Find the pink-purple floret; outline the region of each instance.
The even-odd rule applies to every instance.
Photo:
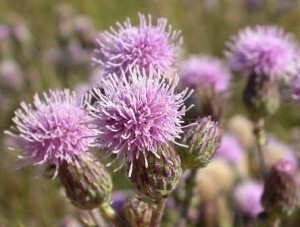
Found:
[[[181,66],[179,72],[181,78],[181,82],[184,86],[188,86],[193,88],[198,87],[202,88],[205,87],[212,87],[215,92],[222,92],[226,91],[229,87],[230,77],[230,72],[226,65],[219,59],[208,56],[194,55],[185,61]]]
[[[263,211],[263,207],[261,203],[261,199],[263,191],[263,185],[260,183],[256,181],[252,180],[249,180],[244,182],[237,186],[234,192],[234,200],[237,207],[237,208],[241,210],[243,214],[251,218],[254,218]]]
[[[230,42],[226,43],[229,50],[226,54],[232,69],[239,72],[243,72],[247,71],[254,72],[258,74],[264,74],[269,76],[280,77],[284,76],[291,68],[299,53],[299,49],[297,44],[293,35],[285,33],[284,30],[276,26],[256,26],[254,27],[248,27],[240,31],[237,35],[232,37]]]
[[[87,121],[88,117],[85,111],[81,108],[80,104],[73,93],[71,93],[67,90],[59,91],[49,91],[48,93],[44,93],[42,99],[36,94],[34,97],[33,105],[22,102],[21,104],[21,108],[16,111],[13,120],[15,126],[9,131],[7,133],[15,137],[19,148],[24,150],[23,160],[28,164],[43,165],[56,165],[57,168],[62,161],[72,162],[74,161],[74,157],[83,155],[88,150],[88,146],[91,141],[92,131],[82,124]]]
[[[171,26],[167,24],[167,20],[163,18],[159,18],[156,25],[152,24],[152,19],[150,15],[147,18],[144,14],[139,14],[139,25],[134,27],[128,18],[123,24],[117,23],[117,28],[113,28],[101,34],[97,41],[98,46],[95,50],[95,54],[93,58],[93,63],[97,66],[103,67],[103,76],[106,77],[110,74],[115,73],[120,76],[122,71],[128,73],[130,68],[134,67],[138,67],[140,70],[145,69],[149,71],[151,66],[154,70],[165,72],[173,68],[176,62],[176,58],[182,42],[179,31],[172,30]]]
[[[103,93],[95,87],[94,91],[97,100],[95,104],[88,106],[88,110],[93,118],[91,123],[98,133],[95,143],[108,149],[108,153],[115,153],[118,157],[124,155],[127,162],[132,163],[133,160],[141,155],[145,156],[146,152],[150,152],[157,156],[157,150],[175,140],[183,130],[181,130],[182,118],[187,110],[183,102],[190,94],[187,89],[180,93],[176,94],[174,90],[178,80],[172,83],[168,83],[164,77],[153,72],[148,73],[137,70],[131,70],[131,75],[129,80],[123,72],[123,76],[112,75],[106,80],[102,80],[101,85],[104,91]]]

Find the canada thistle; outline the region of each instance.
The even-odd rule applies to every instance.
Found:
[[[244,91],[244,103],[249,109],[254,120],[270,115],[275,113],[279,106],[280,98],[277,84],[279,79],[284,77],[291,69],[297,59],[299,47],[293,36],[289,34],[285,34],[284,30],[275,26],[257,26],[253,28],[247,28],[239,32],[237,36],[234,36],[228,44],[229,51],[227,55],[232,69],[245,74],[249,77],[247,85]]]
[[[223,110],[223,98],[225,94],[229,87],[230,79],[231,75],[228,67],[220,60],[216,58],[208,56],[199,56],[195,55],[186,60],[181,66],[179,70],[181,85],[186,86],[192,88],[196,91],[192,97],[191,96],[192,100],[199,103],[200,108],[196,116],[212,116],[212,120],[220,120]]]
[[[13,120],[15,124],[10,131],[5,132],[14,137],[16,141],[17,147],[23,150],[24,154],[20,156],[23,161],[23,165],[32,164],[47,168],[51,166],[55,167],[56,173],[62,163],[73,163],[75,159],[86,154],[92,141],[90,137],[94,135],[93,130],[88,129],[83,123],[89,119],[88,115],[83,109],[75,94],[70,92],[69,90],[55,91],[50,90],[49,92],[43,94],[43,99],[36,94],[34,97],[33,105],[22,102],[21,108],[16,111]]]
[[[133,159],[133,168],[134,169],[130,170],[131,163],[128,163],[129,169],[128,171],[132,171],[132,174],[129,180],[133,183],[134,187],[138,189],[140,193],[149,197],[154,201],[158,201],[163,198],[165,198],[175,189],[179,182],[182,172],[180,157],[171,145],[168,146],[166,145],[161,148],[157,150],[157,154],[153,154],[149,152],[145,154],[145,158],[141,156],[137,159]],[[160,156],[157,159],[156,155]]]
[[[296,169],[294,164],[290,162],[285,160],[281,160],[272,167],[270,172],[266,179],[264,187],[264,191],[262,197],[262,203],[264,207],[267,214],[273,216],[281,215],[280,216],[290,215],[298,205],[299,203],[298,191],[298,187],[296,179]]]
[[[198,119],[188,127],[184,131],[183,136],[180,143],[184,144],[188,144],[189,146],[188,148],[184,148],[178,147],[178,152],[180,156],[182,164],[183,169],[194,168],[192,169],[202,168],[206,166],[210,161],[214,154],[217,148],[219,147],[221,138],[221,131],[217,123],[213,122],[209,116],[204,118],[200,118]]]
[[[87,103],[87,108],[92,118],[90,122],[91,127],[95,129],[97,133],[95,137],[95,144],[105,149],[108,153],[117,155],[116,159],[124,156],[129,167],[128,176],[131,177],[134,171],[133,170],[135,164],[141,165],[141,159],[144,159],[145,168],[151,167],[147,158],[155,158],[162,162],[164,153],[166,157],[170,154],[174,153],[171,147],[172,142],[176,144],[176,139],[182,131],[181,124],[183,123],[182,118],[187,110],[184,101],[191,93],[187,89],[179,93],[175,93],[175,88],[178,82],[178,79],[172,82],[167,81],[163,74],[159,75],[151,71],[149,72],[133,69],[129,78],[124,74],[120,77],[116,75],[110,75],[107,80],[102,80],[101,86],[104,92],[97,88],[93,89],[94,104]],[[166,149],[167,144],[170,148]],[[175,159],[175,166],[177,162]]]
[[[81,209],[92,209],[100,206],[107,205],[109,200],[112,187],[112,181],[110,175],[106,170],[104,166],[98,161],[94,159],[91,155],[85,155],[80,158],[76,158],[75,162],[71,163],[63,162],[59,169],[59,176],[64,187],[66,192],[67,196],[73,205]]]

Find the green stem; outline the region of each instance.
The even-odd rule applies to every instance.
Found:
[[[178,225],[179,226],[181,227],[186,226],[188,217],[188,213],[191,202],[193,195],[193,191],[194,181],[196,173],[196,170],[191,170],[191,172],[187,179],[186,178],[185,187],[185,198],[181,207],[181,218]]]
[[[163,215],[166,204],[166,202],[167,198],[163,198],[158,202],[157,207],[153,212],[151,218],[150,225],[148,226],[153,227],[158,227],[160,223],[161,219]]]
[[[257,149],[259,164],[261,173],[263,177],[264,178],[265,178],[266,172],[266,167],[264,155],[265,143],[266,143],[264,125],[264,119],[259,119],[255,124],[254,128],[254,132],[253,130],[255,136]]]

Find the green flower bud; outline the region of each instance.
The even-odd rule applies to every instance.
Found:
[[[133,166],[132,173],[130,180],[137,189],[143,194],[149,197],[154,200],[160,200],[161,198],[165,198],[175,189],[179,182],[182,172],[180,157],[172,146],[164,146],[163,150],[159,149],[156,154],[160,156],[159,158],[151,152],[146,152],[145,157],[141,156],[132,162]],[[130,166],[130,164],[127,165]]]
[[[221,131],[217,123],[213,122],[210,117],[201,118],[197,119],[195,123],[184,131],[182,139],[180,143],[190,146],[187,148],[178,147],[178,152],[181,159],[183,169],[187,169],[190,168],[194,169],[201,168],[205,167],[210,161],[219,145],[221,140]]]
[[[81,209],[92,209],[97,207],[108,202],[112,188],[112,183],[110,174],[106,170],[104,166],[99,162],[93,159],[93,157],[87,154],[86,156],[78,158],[72,163],[63,162],[59,169],[59,176],[62,183],[65,188],[66,194],[69,199],[73,205]]]

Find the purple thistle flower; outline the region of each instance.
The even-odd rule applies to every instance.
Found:
[[[263,207],[261,201],[261,199],[263,191],[263,185],[260,183],[252,180],[248,180],[237,186],[234,192],[234,200],[238,208],[247,216],[254,218],[263,211]]]
[[[146,168],[148,164],[146,158],[146,153],[151,152],[158,158],[157,149],[164,150],[164,146],[170,142],[175,142],[175,138],[180,138],[182,118],[187,110],[183,102],[191,95],[192,91],[188,93],[188,88],[175,95],[174,90],[178,82],[178,77],[173,83],[168,83],[164,76],[151,70],[149,74],[145,69],[142,72],[136,69],[130,71],[130,79],[126,77],[124,71],[120,79],[116,74],[108,76],[110,78],[101,80],[101,86],[104,90],[103,94],[99,88],[94,88],[91,94],[97,100],[93,106],[87,103],[87,108],[94,119],[90,122],[98,132],[95,141],[96,144],[108,149],[108,153],[112,153],[117,154],[117,158],[124,154],[126,160],[130,165],[129,176],[131,175],[133,160],[138,159],[140,155],[144,155]]]
[[[92,131],[81,124],[88,120],[88,114],[83,110],[74,93],[70,93],[69,90],[57,91],[50,90],[48,93],[43,93],[43,100],[36,94],[33,101],[33,105],[22,102],[21,104],[21,108],[15,111],[15,117],[12,119],[15,125],[10,131],[6,131],[6,133],[14,137],[19,147],[24,150],[24,155],[20,157],[25,160],[24,165],[30,164],[39,165],[55,165],[57,169],[63,161],[70,163],[74,160],[74,158],[82,155],[86,152],[91,141]]]
[[[248,27],[240,31],[237,35],[232,37],[230,42],[226,44],[230,51],[226,53],[230,64],[233,70],[241,72],[246,71],[253,71],[258,74],[263,74],[275,77],[281,77],[289,71],[297,57],[299,49],[297,44],[293,35],[285,33],[283,29],[275,26],[256,26],[252,28]]]
[[[10,89],[18,90],[21,88],[23,80],[22,76],[22,72],[20,67],[17,62],[16,62],[13,60],[6,60],[0,63],[0,81],[2,85],[5,85],[2,87],[6,87]]]
[[[167,20],[163,18],[159,18],[156,25],[152,25],[152,18],[149,14],[148,21],[144,14],[139,14],[139,18],[140,24],[137,26],[133,26],[128,18],[123,24],[117,22],[117,29],[110,28],[110,31],[103,32],[97,40],[98,47],[95,51],[95,55],[93,59],[94,64],[103,67],[104,71],[102,75],[107,76],[113,73],[120,75],[122,70],[123,71],[128,74],[130,68],[137,67],[141,70],[145,68],[148,72],[151,66],[157,71],[159,70],[165,72],[173,67],[176,61],[175,57],[179,49],[183,39],[180,37],[180,31],[173,31],[171,26],[167,24]]]
[[[185,86],[194,87],[200,86],[198,87],[210,86],[217,92],[223,92],[227,90],[229,86],[230,74],[229,70],[223,62],[219,59],[208,56],[195,56],[197,55],[191,57],[181,65],[180,71],[181,81]]]
[[[245,152],[244,150],[238,141],[235,137],[229,134],[225,134],[222,138],[221,143],[215,154],[215,158],[219,158],[224,160],[231,164],[235,164],[236,163],[245,157]]]

